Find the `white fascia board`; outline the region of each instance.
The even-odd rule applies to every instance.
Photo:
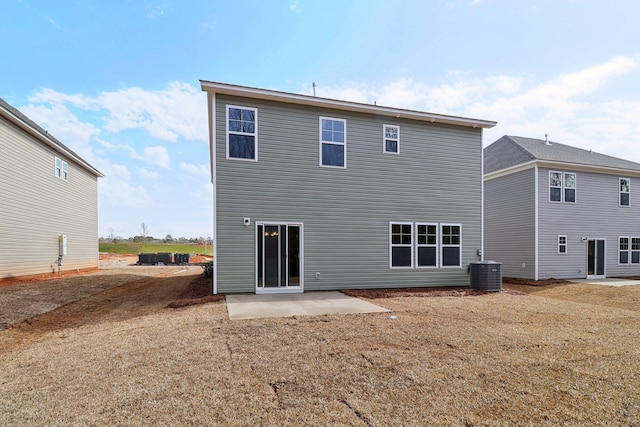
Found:
[[[201,80],[201,87],[203,91],[229,95],[297,104],[373,114],[424,121],[435,123],[441,123],[474,128],[493,128],[498,122],[485,120],[453,116],[410,110],[358,103],[284,92],[226,84]]]
[[[580,171],[604,174],[629,176],[640,177],[640,170],[604,167],[564,162],[559,162],[536,160],[527,162],[507,168],[488,173],[484,175],[484,181],[487,181],[536,167],[540,167],[554,169],[559,169],[573,171]]]
[[[588,165],[566,162],[559,162],[539,160],[537,162],[539,167],[543,167],[547,168],[569,170],[581,171],[606,174],[615,175],[619,174],[623,175],[640,177],[640,170],[632,169]]]
[[[528,162],[517,165],[507,168],[488,173],[484,175],[484,181],[488,181],[497,178],[509,175],[515,173],[530,169],[535,167],[538,162],[534,160]]]

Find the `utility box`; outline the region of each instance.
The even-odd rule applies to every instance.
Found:
[[[67,236],[65,235],[60,235],[58,236],[59,256],[61,257],[67,254]]]
[[[470,284],[471,289],[492,292],[498,292],[502,291],[502,280],[501,267],[502,263],[491,261],[482,261],[469,264]]]
[[[179,264],[184,264],[189,263],[190,258],[190,254],[188,253],[177,253],[175,254],[174,255],[174,263]]]

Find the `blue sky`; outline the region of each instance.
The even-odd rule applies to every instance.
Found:
[[[390,0],[386,1],[312,0],[252,1],[100,0],[1,0],[0,27],[0,96],[34,120],[105,174],[99,181],[99,235],[139,235],[142,221],[154,237],[206,237],[211,235],[212,189],[209,178],[206,102],[198,84],[201,79],[311,95],[314,81],[319,96],[498,121],[498,125],[484,134],[485,146],[505,134],[549,139],[640,162],[640,2],[572,0]]]

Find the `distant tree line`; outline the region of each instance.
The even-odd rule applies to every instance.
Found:
[[[137,235],[132,237],[125,238],[118,236],[108,236],[100,237],[99,241],[103,243],[119,243],[123,242],[142,243],[167,243],[190,244],[201,244],[212,245],[212,237],[196,237],[188,238],[184,237],[174,238],[169,234],[162,238],[156,238],[152,236]]]
[[[113,227],[108,228],[109,235],[105,237],[100,237],[99,241],[103,243],[118,243],[122,242],[145,243],[167,243],[190,244],[212,245],[212,237],[200,237],[186,238],[184,237],[174,238],[168,233],[163,239],[150,236],[148,227],[146,223],[142,221],[139,235],[127,238],[123,238],[119,236],[115,236]]]

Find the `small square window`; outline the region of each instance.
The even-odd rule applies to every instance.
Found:
[[[567,253],[567,236],[561,235],[559,236],[558,237],[558,254],[563,254]]]
[[[68,163],[57,157],[55,159],[55,176],[65,181],[69,180],[68,179]]]

